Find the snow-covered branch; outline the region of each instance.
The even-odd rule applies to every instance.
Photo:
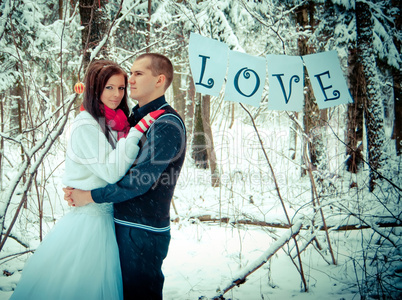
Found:
[[[119,19],[118,16],[122,9],[122,5],[124,1],[125,0],[122,0],[120,4],[119,9],[116,14],[115,18],[111,23],[107,32],[101,41],[95,48],[92,52],[90,57],[90,61],[91,61],[96,57],[98,53],[106,43],[108,40],[110,36],[114,35],[114,33],[119,26],[120,22],[122,21],[126,19],[126,18],[133,9],[141,3],[141,1],[136,1]]]
[[[56,123],[54,128],[46,135],[32,148],[25,152],[26,158],[20,165],[8,188],[1,195],[0,202],[2,205],[0,208],[0,215],[2,228],[7,228],[6,233],[1,237],[0,252],[15,223],[20,210],[23,204],[26,200],[27,194],[31,186],[34,176],[43,160],[48,153],[57,138],[63,131],[68,119],[69,113],[71,111],[71,107],[78,96],[74,94],[66,99],[67,109],[67,113],[60,116]],[[17,187],[20,183],[23,177],[22,176],[28,172],[26,180],[18,194],[22,195],[19,204],[15,214],[9,226],[5,227],[5,218],[8,209]]]
[[[293,238],[298,234],[302,226],[302,222],[298,221],[288,230],[271,245],[259,258],[252,263],[246,268],[241,271],[233,277],[232,281],[222,288],[218,288],[219,294],[212,299],[221,299],[224,294],[235,286],[239,286],[245,282],[247,277],[259,268],[264,264],[280,249]]]

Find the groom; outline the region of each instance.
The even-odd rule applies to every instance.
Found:
[[[134,125],[150,112],[161,109],[166,111],[152,124],[140,143],[140,150],[138,157],[129,171],[117,184],[110,184],[103,188],[87,191],[65,189],[65,198],[71,205],[82,206],[92,202],[100,203],[107,202],[114,202],[114,210],[117,242],[119,246],[119,250],[123,281],[124,299],[162,299],[162,292],[164,277],[161,269],[163,261],[167,254],[170,240],[170,205],[174,190],[184,161],[186,146],[186,136],[184,123],[178,114],[165,100],[164,93],[171,83],[173,78],[173,68],[169,59],[163,55],[152,53],[148,53],[139,56],[132,65],[131,74],[128,81],[130,85],[130,97],[138,101],[138,105],[134,107],[129,119],[130,125]]]

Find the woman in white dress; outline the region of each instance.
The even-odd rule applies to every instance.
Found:
[[[19,282],[10,299],[73,300],[114,300],[123,299],[121,274],[118,248],[115,238],[113,215],[113,207],[111,203],[97,204],[93,203],[83,207],[72,208],[72,211],[63,216],[46,236],[32,257],[28,259]],[[163,111],[156,111],[145,117],[145,122],[130,129],[127,119],[129,112],[127,104],[127,74],[114,62],[102,60],[93,63],[89,66],[85,81],[86,88],[81,113],[77,116],[72,125],[66,156],[63,184],[75,188],[90,190],[105,186],[109,183],[114,183],[123,177],[133,163],[139,151],[138,143],[146,129]]]

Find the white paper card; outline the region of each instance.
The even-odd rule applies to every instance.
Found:
[[[259,107],[265,83],[266,75],[266,62],[265,58],[250,55],[235,51],[229,51],[229,56],[228,79],[226,84],[225,95],[224,99],[228,101],[239,102]]]
[[[320,109],[323,109],[339,105],[353,102],[353,100],[350,93],[340,65],[339,59],[336,51],[329,51],[303,56],[303,60],[306,66],[306,67],[317,103]]]
[[[304,80],[303,63],[300,56],[272,55],[268,55],[267,54],[269,87],[268,104],[268,109],[272,110],[291,111],[301,111],[303,108],[304,99],[303,88]]]
[[[190,36],[189,47],[189,58],[190,66],[194,82],[196,88],[196,92],[214,96],[218,96],[221,90],[226,75],[228,52],[228,47],[226,44],[213,39],[207,38],[191,32]]]

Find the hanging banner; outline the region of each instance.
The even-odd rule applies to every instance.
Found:
[[[353,101],[341,69],[339,59],[336,51],[323,52],[304,56],[267,55],[266,59],[234,51],[229,51],[228,46],[224,43],[191,32],[189,46],[189,58],[191,71],[197,92],[218,97],[224,82],[229,58],[229,64],[224,100],[233,101],[258,106],[262,97],[266,76],[266,64],[268,64],[268,80],[269,86],[268,109],[286,111],[302,111],[304,102],[304,71],[303,60],[309,75],[309,77],[316,100],[320,110],[342,104],[352,103]]]
[[[307,55],[302,57],[306,67],[317,103],[320,109],[324,109],[342,104],[352,103],[353,101],[349,91],[341,69],[339,59],[336,51],[330,51],[328,52],[324,52]]]
[[[229,51],[229,63],[227,80],[225,92],[224,100],[244,103],[258,107],[260,103],[265,83],[266,75],[266,61],[264,58],[258,57],[235,51]]]
[[[304,81],[303,62],[300,56],[272,55],[267,55],[269,88],[268,103],[268,109],[272,110],[291,111],[302,111],[304,99],[303,94]]]
[[[206,38],[200,35],[193,33],[190,34],[189,49],[189,57],[190,67],[196,90],[196,92],[214,96],[219,96],[226,74],[228,55],[228,47],[226,44],[213,39]]]

